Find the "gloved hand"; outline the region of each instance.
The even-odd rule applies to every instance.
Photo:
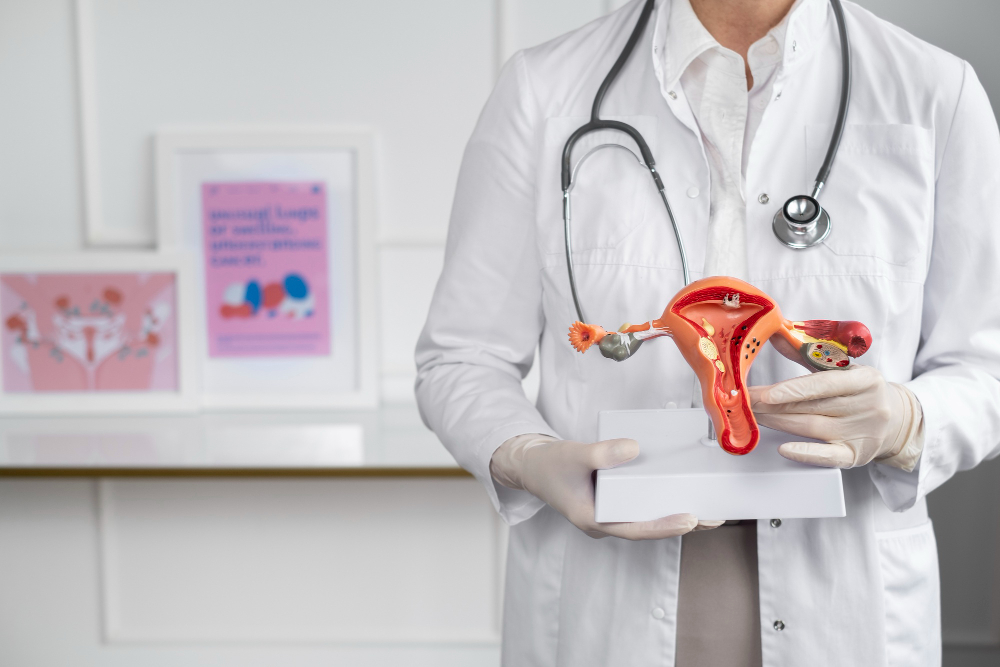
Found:
[[[866,465],[874,459],[910,472],[914,469],[923,447],[922,411],[918,400],[905,386],[886,381],[880,372],[869,366],[853,365],[846,370],[818,372],[766,386],[750,387],[751,406],[760,424],[793,434],[823,441],[819,443],[789,442],[779,446],[779,453],[789,459],[819,466],[845,468]]]
[[[692,514],[679,514],[645,522],[623,523],[596,523],[594,507],[594,470],[616,467],[634,458],[639,454],[638,442],[628,439],[619,439],[587,444],[571,441],[562,441],[546,435],[528,434],[509,439],[494,452],[490,467],[493,478],[499,483],[510,488],[526,490],[551,506],[588,535],[595,538],[602,538],[610,535],[632,540],[657,539],[682,535],[696,528],[698,521]],[[715,527],[723,522],[705,522],[702,528]]]

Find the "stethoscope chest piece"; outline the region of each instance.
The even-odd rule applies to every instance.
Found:
[[[774,216],[772,224],[773,231],[778,240],[788,247],[795,249],[809,248],[823,241],[829,236],[831,229],[830,216],[814,197],[806,195],[799,195],[789,199]]]

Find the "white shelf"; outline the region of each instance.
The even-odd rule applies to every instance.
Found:
[[[392,406],[376,410],[311,412],[205,413],[193,416],[15,417],[0,418],[0,476],[91,475],[199,475],[460,476],[465,474],[431,432],[422,424],[414,406]]]

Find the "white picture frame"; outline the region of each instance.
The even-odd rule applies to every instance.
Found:
[[[8,391],[4,376],[5,364],[15,363],[5,358],[13,348],[8,346],[9,339],[5,338],[0,351],[5,357],[0,364],[0,415],[52,415],[166,413],[187,413],[196,411],[199,406],[197,359],[195,344],[195,324],[188,305],[193,297],[193,258],[180,253],[157,253],[150,251],[114,251],[108,252],[60,253],[0,255],[0,278],[29,276],[36,282],[40,276],[57,276],[67,274],[134,274],[145,277],[158,274],[173,274],[174,302],[165,319],[171,328],[169,332],[155,331],[167,342],[159,349],[148,347],[134,353],[162,353],[165,346],[173,356],[176,375],[169,382],[176,387],[170,390],[136,389],[125,391],[97,390],[96,383],[88,389],[67,391],[37,388]],[[95,358],[93,344],[82,343],[81,352],[77,350],[78,365],[91,366],[83,371],[90,383],[98,375],[98,363],[118,353],[128,356],[126,333],[112,331],[109,322],[106,341],[113,342],[111,336],[120,335],[119,347],[105,346]],[[11,306],[33,312],[28,300],[19,296],[20,305],[6,302],[16,293],[7,285],[0,285],[0,313],[4,313],[2,324],[7,328]],[[96,337],[92,321],[85,324],[78,316],[77,321],[63,320],[63,332],[75,328],[77,334],[86,332],[86,324],[90,324],[89,339]],[[44,343],[50,346],[50,357],[64,342],[54,337]],[[122,315],[126,327],[130,332],[136,325]],[[82,315],[91,315],[84,304]],[[21,355],[21,364],[27,364],[26,356]]]
[[[211,409],[323,409],[374,408],[378,403],[376,268],[375,252],[374,141],[370,131],[324,127],[295,127],[291,128],[170,128],[157,131],[155,146],[157,245],[163,252],[188,251],[194,256],[195,308],[197,312],[197,338],[202,406]],[[299,182],[316,180],[324,184],[329,197],[327,219],[330,310],[330,348],[328,356],[253,358],[221,358],[210,355],[204,232],[201,204],[202,186],[207,183]]]

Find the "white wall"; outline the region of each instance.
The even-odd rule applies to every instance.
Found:
[[[402,0],[380,3],[341,0],[0,0],[0,252],[81,248],[88,244],[84,221],[86,184],[100,203],[98,241],[148,246],[152,239],[151,136],[161,125],[337,123],[372,127],[379,141],[380,309],[399,326],[382,334],[381,353],[384,397],[407,401],[412,383],[412,350],[440,267],[451,197],[464,143],[489,92],[499,64],[515,50],[571,29],[622,3],[618,0]],[[0,664],[66,664],[64,650],[83,650],[75,664],[265,664],[496,664],[496,645],[415,647],[273,646],[266,648],[173,646],[163,654],[134,645],[101,647],[99,614],[90,612],[100,603],[98,501],[93,481],[14,482],[2,481],[0,497]],[[994,463],[962,476],[931,497],[941,545],[945,639],[958,644],[1000,646],[1000,466]],[[1000,4],[992,0],[861,0],[871,10],[971,61],[994,101],[1000,101],[1000,62],[993,33],[1000,22]],[[212,512],[225,505],[232,487],[204,480],[204,501]],[[112,489],[141,505],[164,487],[114,485]],[[309,508],[288,486],[264,486],[256,490],[284,497],[288,507]],[[447,487],[455,502],[473,502],[462,487]],[[492,536],[472,537],[472,548],[487,550]],[[15,662],[2,659],[13,641],[21,652]],[[46,628],[60,628],[58,642],[47,636]],[[485,519],[466,517],[470,530]],[[84,87],[77,76],[83,54]],[[80,98],[90,101],[81,118]]]
[[[0,95],[5,100],[0,106],[0,218],[0,250],[41,249],[77,249],[82,244],[81,185],[75,66],[74,24],[69,0],[41,0],[37,2],[10,2],[0,2]]]

